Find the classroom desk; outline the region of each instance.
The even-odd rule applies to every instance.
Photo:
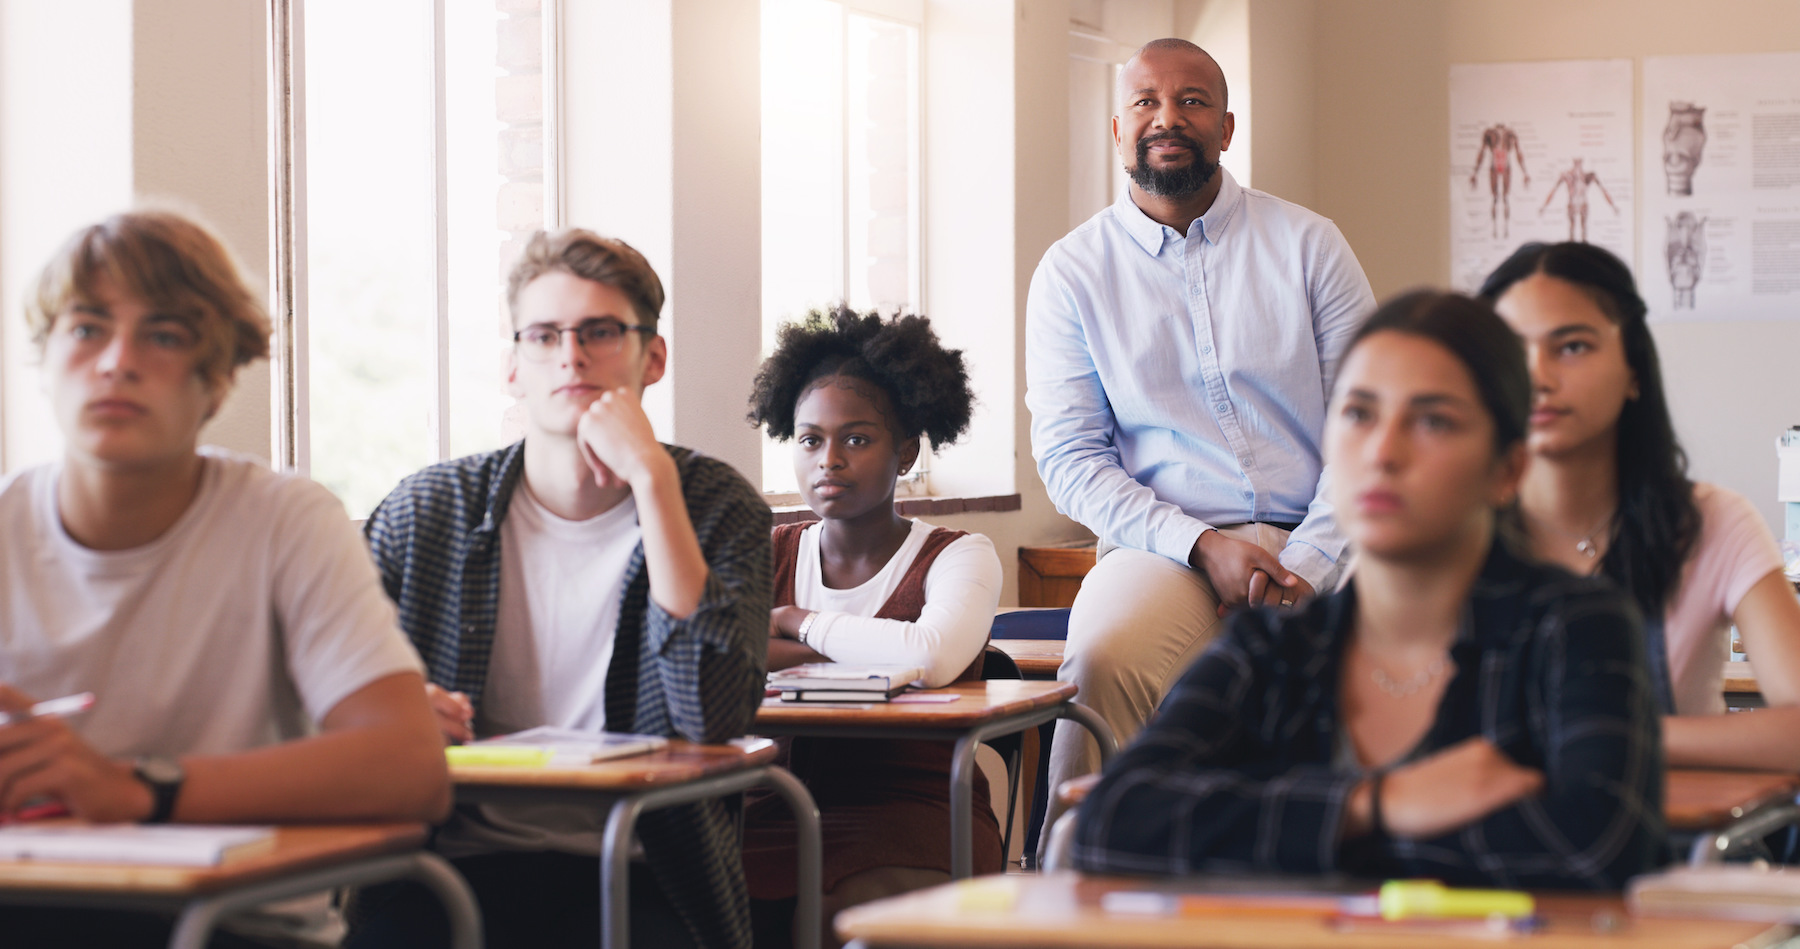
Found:
[[[438,896],[449,913],[455,949],[476,949],[482,944],[479,911],[464,879],[443,858],[420,849],[428,829],[419,823],[284,826],[277,829],[273,850],[213,867],[0,861],[0,903],[181,911],[169,945],[178,949],[202,949],[220,918],[270,902],[313,894],[333,889],[408,879],[424,884]]]
[[[1099,746],[1103,764],[1112,757],[1117,745],[1109,727],[1095,712],[1073,701],[1078,687],[1073,683],[1025,680],[989,680],[956,684],[926,693],[956,694],[956,701],[933,704],[891,704],[785,703],[776,698],[765,699],[753,726],[759,734],[782,736],[932,740],[953,741],[950,787],[952,878],[961,879],[972,875],[973,778],[975,771],[975,751],[981,742],[1022,731],[1060,718],[1072,720],[1090,731]]]
[[[628,884],[630,848],[636,821],[643,812],[734,794],[758,786],[770,787],[793,808],[798,834],[798,869],[796,945],[809,948],[818,946],[821,884],[821,843],[818,811],[805,787],[786,770],[772,764],[778,749],[769,739],[749,738],[722,745],[701,745],[673,740],[663,751],[576,767],[452,766],[451,775],[458,803],[566,803],[610,808],[601,846],[601,881],[602,945],[608,949],[626,949],[630,944]]]
[[[1033,875],[1007,875],[960,881],[852,907],[837,916],[837,931],[867,949],[961,947],[1132,947],[1136,949],[1392,949],[1396,946],[1496,946],[1493,936],[1473,938],[1384,932],[1336,932],[1323,915],[1209,914],[1203,918],[1103,914],[1098,906],[1102,893],[1115,890],[1201,892],[1230,885],[1230,879],[1149,880],[1140,878],[1089,877],[1068,871]],[[1769,945],[1792,932],[1792,927],[1733,921],[1631,917],[1617,896],[1539,894],[1539,910],[1549,924],[1544,931],[1508,942],[1536,949],[1581,949],[1630,946],[1634,949],[1718,949],[1746,945]]]
[[[990,644],[1004,652],[1013,659],[1026,679],[1034,680],[1055,679],[1062,663],[1066,640],[993,639]]]

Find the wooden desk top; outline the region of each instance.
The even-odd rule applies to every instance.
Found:
[[[273,849],[213,867],[135,865],[33,861],[0,861],[0,889],[125,894],[141,896],[191,897],[316,867],[419,848],[427,838],[426,824],[395,823],[295,826],[279,827]]]
[[[1054,678],[1061,666],[1064,656],[1065,640],[1053,640],[994,639],[989,643],[1009,655],[1019,667],[1021,672],[1028,677],[1040,676]]]
[[[1396,946],[1493,946],[1493,937],[1466,939],[1386,931],[1334,932],[1322,916],[1210,915],[1203,918],[1103,914],[1099,907],[1100,894],[1114,890],[1198,891],[1202,881],[1156,881],[1082,876],[1071,871],[1037,875],[990,876],[961,881],[853,907],[835,918],[840,935],[865,940],[872,949],[889,946],[926,947],[1110,947],[1208,949],[1391,949]],[[1533,949],[1585,949],[1604,945],[1641,949],[1714,949],[1746,943],[1773,928],[1767,924],[1706,920],[1632,918],[1618,897],[1578,895],[1539,895],[1539,909],[1548,922],[1547,930],[1516,941]]]
[[[1777,797],[1791,796],[1800,791],[1800,775],[1788,773],[1676,769],[1668,772],[1665,796],[1665,813],[1670,830],[1697,830],[1718,829],[1753,806]]]
[[[721,745],[702,745],[672,740],[666,748],[650,754],[614,759],[579,767],[546,767],[453,765],[450,770],[453,784],[512,787],[551,787],[561,789],[628,792],[681,783],[716,774],[769,764],[778,752],[773,740],[752,737]]]
[[[784,702],[777,698],[765,698],[752,727],[831,725],[885,726],[916,728],[967,728],[990,720],[1067,701],[1075,696],[1078,687],[1073,683],[1037,680],[987,680],[956,684],[929,692],[960,696],[954,702],[909,704],[870,703],[868,708]]]

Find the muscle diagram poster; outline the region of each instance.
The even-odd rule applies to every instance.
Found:
[[[1645,58],[1642,84],[1641,179],[1644,196],[1639,281],[1653,320],[1800,319],[1800,53]]]
[[[1524,242],[1579,240],[1603,246],[1628,262],[1634,260],[1632,62],[1624,59],[1452,65],[1450,73],[1450,189],[1451,281],[1455,288],[1472,292],[1492,269]]]

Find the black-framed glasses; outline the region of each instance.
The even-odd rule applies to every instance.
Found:
[[[613,318],[592,318],[584,320],[574,327],[562,327],[546,323],[534,324],[514,333],[513,339],[521,355],[528,359],[541,362],[553,359],[561,344],[561,338],[564,333],[574,333],[578,343],[589,356],[605,355],[617,351],[628,333],[634,331],[650,336],[656,335],[656,329],[647,326],[626,324]]]

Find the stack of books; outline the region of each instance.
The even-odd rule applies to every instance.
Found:
[[[898,665],[856,665],[841,663],[815,663],[797,666],[769,674],[769,688],[779,690],[783,701],[870,702],[884,702],[903,691],[913,682],[922,677],[923,669]]]

